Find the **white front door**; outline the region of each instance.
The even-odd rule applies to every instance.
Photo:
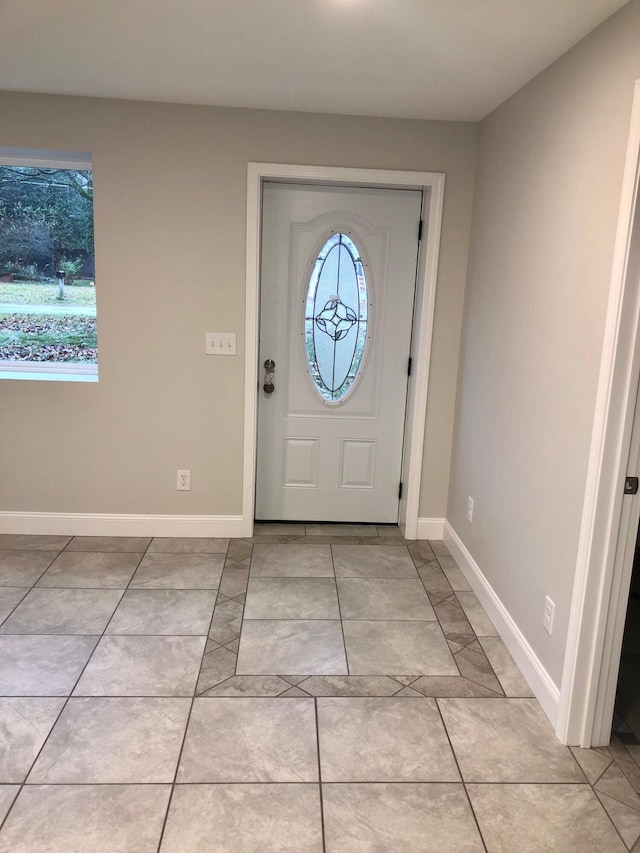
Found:
[[[419,191],[264,183],[260,315],[260,369],[264,375],[264,361],[275,361],[271,394],[259,387],[256,519],[269,520],[348,521],[395,523],[398,517],[400,475],[422,195]]]

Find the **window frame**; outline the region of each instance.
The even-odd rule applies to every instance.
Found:
[[[98,363],[93,364],[68,362],[31,362],[19,360],[0,359],[0,379],[87,382],[98,382]],[[93,171],[92,155],[88,152],[78,152],[4,147],[0,147],[0,166],[31,166],[47,168],[89,170]]]

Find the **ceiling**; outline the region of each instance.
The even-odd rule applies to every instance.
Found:
[[[476,121],[486,115],[623,5],[628,0],[0,0],[0,89],[8,90],[346,114]]]

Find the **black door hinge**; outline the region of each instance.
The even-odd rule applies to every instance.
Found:
[[[411,376],[412,364],[412,357],[410,357],[408,358],[408,362],[407,375],[410,376]]]
[[[401,482],[399,484],[398,497],[399,501],[402,497],[403,487],[403,483]]]
[[[639,478],[632,476],[628,476],[625,478],[624,491],[624,495],[634,495],[638,493],[639,483]]]
[[[422,237],[423,224],[423,220],[421,219],[419,223],[418,232],[418,241],[420,241]]]

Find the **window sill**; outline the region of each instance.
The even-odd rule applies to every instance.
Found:
[[[0,361],[0,379],[81,382],[98,382],[98,364],[58,363],[47,363],[16,361]]]

